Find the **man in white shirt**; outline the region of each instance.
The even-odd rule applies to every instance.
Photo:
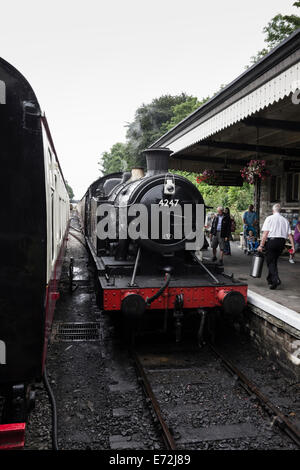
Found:
[[[270,289],[276,289],[279,284],[281,284],[278,274],[277,262],[279,257],[283,250],[287,237],[290,240],[293,252],[295,251],[293,238],[288,220],[279,214],[281,209],[280,204],[275,204],[272,209],[273,211],[273,215],[267,217],[262,227],[263,234],[258,251],[262,251],[265,244],[267,252],[266,257],[269,273],[268,271],[267,281],[270,286]]]

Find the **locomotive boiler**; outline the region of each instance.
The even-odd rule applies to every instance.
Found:
[[[135,169],[131,172],[117,173],[100,178],[92,184],[78,205],[83,228],[88,246],[94,259],[97,270],[97,297],[100,308],[112,315],[121,315],[125,327],[139,329],[149,328],[154,322],[154,318],[160,317],[163,329],[173,325],[177,341],[180,340],[182,324],[192,313],[199,318],[199,342],[202,338],[204,321],[214,309],[218,309],[225,315],[237,315],[243,311],[247,300],[247,285],[236,280],[232,276],[225,273],[223,268],[203,258],[205,203],[201,194],[195,185],[182,176],[168,172],[170,150],[163,148],[145,150],[147,165],[146,175],[141,169]]]

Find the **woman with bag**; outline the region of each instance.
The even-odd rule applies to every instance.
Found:
[[[224,211],[225,214],[229,217],[230,217],[230,230],[232,234],[236,229],[236,226],[234,218],[230,214],[230,210],[227,206]],[[227,255],[231,255],[230,239],[231,240],[233,239],[231,234],[230,233],[230,237],[226,242],[225,240],[224,254]]]

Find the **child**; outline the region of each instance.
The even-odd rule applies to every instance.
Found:
[[[293,264],[295,263],[294,256],[295,254],[298,250],[300,246],[300,219],[299,219],[295,228],[294,233],[294,237],[295,251],[289,250],[290,254],[289,261],[292,265]]]
[[[249,230],[249,233],[247,237],[247,244],[248,254],[253,253],[256,249],[258,247],[258,243],[256,238],[252,230]]]

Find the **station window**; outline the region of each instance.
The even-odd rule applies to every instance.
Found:
[[[281,176],[271,176],[270,183],[270,202],[279,202],[281,198],[281,184],[282,180]]]
[[[287,175],[286,196],[286,201],[289,202],[298,202],[299,200],[299,173],[288,173]]]

